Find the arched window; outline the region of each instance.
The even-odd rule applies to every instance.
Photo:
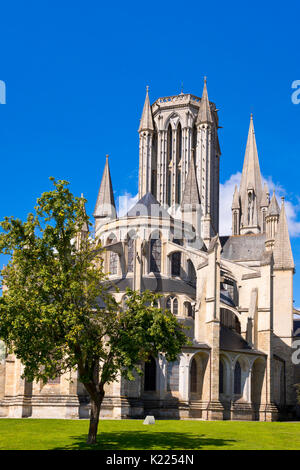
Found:
[[[197,364],[195,359],[193,358],[192,360],[190,372],[190,379],[191,393],[197,393]]]
[[[151,356],[150,356],[149,360],[145,362],[144,377],[144,391],[155,391],[156,389],[156,363],[155,359]]]
[[[118,264],[118,254],[111,251],[110,253],[110,257],[109,270],[110,274],[113,275],[117,274]]]
[[[174,315],[178,315],[178,301],[176,297],[171,297],[170,295],[167,299],[166,304],[166,308],[171,311]]]
[[[234,374],[234,394],[239,395],[241,395],[241,367],[239,361],[237,361],[235,365]]]
[[[181,252],[173,252],[171,256],[171,275],[174,276],[180,276],[181,264]]]
[[[194,287],[196,287],[196,271],[193,264],[191,260],[188,260],[187,264],[188,270],[188,282]]]
[[[167,161],[169,164],[172,159],[173,149],[172,133],[172,129],[171,124],[169,124],[167,134]]]
[[[220,311],[220,321],[221,325],[234,330],[238,333],[241,334],[241,327],[240,322],[237,316],[231,311],[227,309],[221,308]]]
[[[171,206],[171,198],[172,200],[171,195],[171,171],[168,170],[167,177],[167,202],[168,206]]]
[[[174,298],[173,303],[173,313],[174,315],[178,315],[178,302],[177,298]]]
[[[182,148],[182,131],[181,124],[179,123],[177,128],[176,135],[176,161],[179,162],[181,158]]]
[[[186,316],[194,318],[194,311],[191,303],[190,302],[186,302],[184,303]]]
[[[178,391],[179,389],[179,363],[177,359],[175,362],[169,362],[167,366],[167,391]]]
[[[177,171],[177,176],[176,193],[176,203],[178,203],[179,205],[181,198],[181,172],[179,168]]]
[[[134,239],[130,237],[129,236],[127,243],[127,272],[133,272],[134,252]]]
[[[112,251],[110,251],[109,253],[108,251],[109,261],[109,272],[112,276],[113,275],[117,274],[118,270],[118,254]],[[108,238],[106,244],[109,245],[113,244],[113,243],[117,242],[117,240],[116,236],[112,233]]]
[[[196,150],[197,144],[197,129],[195,125],[193,128],[192,148],[194,149],[194,155]]]
[[[150,243],[150,272],[156,273],[160,273],[161,269],[161,242],[160,238],[151,238]]]
[[[224,393],[224,369],[222,360],[220,360],[219,365],[219,392],[220,394]]]

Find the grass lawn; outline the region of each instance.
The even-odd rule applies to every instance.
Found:
[[[300,449],[300,423],[288,423],[278,422],[268,423],[260,422],[237,422],[176,421],[166,420],[156,421],[155,425],[143,425],[143,420],[100,420],[98,443],[96,447],[98,450],[145,449],[173,450],[178,449],[225,449],[229,450],[240,449]],[[85,443],[88,427],[88,420],[54,420],[18,419],[0,419],[0,449],[11,450],[44,450],[63,449],[67,450],[90,449]]]

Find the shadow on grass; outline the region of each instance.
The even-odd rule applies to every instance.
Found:
[[[202,435],[197,435],[184,433],[168,432],[158,432],[152,433],[140,431],[124,431],[120,432],[107,432],[99,433],[97,439],[97,444],[93,446],[86,444],[87,435],[85,434],[78,436],[72,436],[73,444],[55,448],[54,450],[124,450],[128,449],[137,450],[151,450],[153,449],[168,450],[178,449],[183,450],[189,450],[206,448],[210,446],[221,447],[229,445],[237,441],[233,440],[206,438]]]

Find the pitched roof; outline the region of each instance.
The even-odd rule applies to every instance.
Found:
[[[190,163],[187,178],[185,183],[185,187],[183,193],[181,204],[181,208],[184,209],[185,206],[189,206],[191,205],[195,206],[200,204],[200,198],[197,180],[194,160],[193,156],[190,161]]]
[[[280,269],[294,269],[294,263],[289,234],[285,209],[284,200],[282,203],[279,220],[275,237],[273,252],[274,260],[274,267]]]
[[[96,218],[101,217],[108,217],[115,218],[116,216],[115,202],[114,197],[112,184],[109,166],[108,159],[108,154],[106,157],[106,161],[99,191],[95,208],[93,216]]]
[[[235,261],[262,260],[265,252],[265,243],[266,237],[264,233],[262,234],[250,234],[231,236],[227,237],[223,236],[219,238],[222,246],[222,258],[231,260]]]
[[[126,215],[128,217],[148,216],[166,218],[170,219],[171,217],[167,211],[156,199],[152,194],[153,193],[148,192],[130,209]]]
[[[201,100],[198,114],[196,122],[196,125],[203,123],[212,123],[213,121],[209,102],[208,97],[206,81],[206,77],[204,80],[204,85],[203,92]]]
[[[149,98],[148,92],[148,88],[147,86],[146,96],[143,109],[142,116],[140,121],[140,125],[138,130],[139,132],[143,130],[149,130],[153,131],[154,129],[152,114]]]

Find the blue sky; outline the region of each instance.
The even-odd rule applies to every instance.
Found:
[[[150,99],[179,93],[183,81],[183,90],[198,95],[202,93],[203,75],[207,75],[209,98],[220,108],[221,180],[223,187],[223,201],[242,166],[250,115],[253,111],[262,175],[285,194],[290,210],[290,223],[295,261],[300,266],[300,201],[299,173],[300,141],[299,136],[300,106],[292,103],[292,81],[300,79],[299,62],[299,4],[290,1],[279,8],[275,2],[178,2],[131,2],[67,1],[2,2],[0,21],[0,80],[5,81],[7,89],[7,105],[0,105],[0,143],[1,161],[0,184],[1,189],[0,216],[13,215],[22,218],[31,210],[39,194],[50,187],[48,176],[70,180],[73,193],[83,193],[88,200],[87,210],[92,214],[107,152],[110,154],[110,165],[116,197],[128,193],[134,196],[137,191],[138,135],[137,131],[145,94],[145,86],[150,85]],[[295,274],[295,305],[300,307],[300,277]]]

